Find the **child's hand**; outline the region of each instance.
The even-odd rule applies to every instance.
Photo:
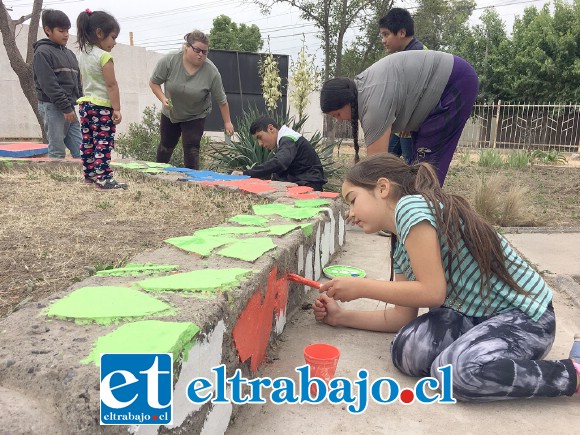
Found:
[[[319,290],[319,292],[326,292],[327,296],[337,300],[345,302],[360,298],[360,293],[357,285],[360,283],[360,278],[350,277],[339,277],[333,279],[330,281],[323,284]]]
[[[161,101],[163,106],[166,110],[171,110],[173,107],[173,105],[170,98],[164,97]]]
[[[241,171],[232,171],[231,175],[243,175],[243,172]]]
[[[340,323],[339,319],[341,314],[342,310],[339,306],[335,300],[329,297],[324,293],[319,296],[319,297],[314,303],[313,308],[316,321],[323,322],[329,325],[334,326],[338,326]]]
[[[120,123],[122,119],[122,115],[120,111],[113,110],[112,120],[114,124],[118,124]]]
[[[77,121],[76,114],[73,110],[72,112],[64,113],[64,120],[70,123]]]

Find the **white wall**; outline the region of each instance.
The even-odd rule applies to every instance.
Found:
[[[150,75],[157,62],[164,54],[145,50],[140,47],[117,44],[112,52],[115,63],[115,71],[121,94],[121,104],[123,121],[118,127],[118,133],[126,132],[130,123],[135,122],[140,122],[144,108],[154,104],[159,108],[160,104],[149,88],[148,84]],[[18,79],[11,67],[3,43],[0,47],[0,90],[9,104],[0,117],[0,138],[12,139],[23,138],[41,138],[41,131],[33,112],[21,89]],[[322,116],[319,105],[319,92],[314,92],[306,109],[310,116],[305,126],[304,133],[308,135],[318,130],[322,131]],[[26,45],[29,27],[25,25],[20,28],[17,38],[17,44],[25,59],[26,53]],[[75,46],[76,37],[71,35],[68,46],[71,50],[78,52]],[[223,141],[223,132],[218,132],[209,135]],[[40,28],[39,39],[46,37]]]

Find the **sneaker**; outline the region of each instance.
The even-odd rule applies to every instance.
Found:
[[[126,183],[120,183],[118,182],[114,179],[107,179],[103,181],[96,180],[98,181],[95,181],[95,186],[97,190],[111,190],[122,189],[126,190],[128,187]]]
[[[385,237],[391,237],[392,234],[389,232],[382,230],[381,230],[376,233],[379,235]]]

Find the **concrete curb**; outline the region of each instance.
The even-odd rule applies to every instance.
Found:
[[[343,246],[345,234],[342,200],[325,198],[331,202],[314,218],[300,222],[312,224],[313,232],[308,236],[300,229],[273,240],[278,247],[252,263],[221,257],[213,254],[206,258],[201,258],[168,246],[131,258],[132,263],[169,262],[180,265],[184,272],[210,268],[244,267],[256,270],[254,274],[240,282],[240,287],[219,293],[214,299],[200,299],[164,292],[160,298],[176,309],[176,315],[154,318],[162,321],[193,322],[202,330],[195,338],[193,346],[174,367],[174,424],[170,429],[157,426],[130,426],[128,431],[139,434],[166,433],[224,433],[235,410],[231,405],[195,405],[187,400],[185,387],[193,377],[214,377],[211,368],[225,363],[229,377],[239,368],[245,378],[255,377],[271,346],[284,329],[286,322],[301,305],[309,291],[307,287],[287,282],[285,277],[287,272],[298,273],[315,281],[321,277],[322,269]],[[49,319],[40,311],[51,303],[82,287],[105,285],[126,285],[143,278],[125,277],[107,278],[92,276],[43,301],[30,303],[0,322],[0,378],[1,404],[10,404],[10,413],[0,413],[0,426],[8,433],[95,433],[126,434],[128,426],[99,426],[100,394],[99,367],[81,364],[80,360],[87,356],[96,340],[128,322],[107,326],[92,324],[80,325],[70,321]],[[247,337],[250,342],[259,342],[257,350],[243,362],[233,332],[254,296],[266,303],[271,291],[279,291],[274,295],[277,305],[263,315],[266,320],[266,339],[259,340],[263,330],[255,329],[256,336]],[[291,183],[273,183],[277,191],[257,194],[275,203],[292,204],[294,200],[285,193]],[[156,177],[172,182],[180,177],[176,174],[165,174]],[[289,223],[282,218],[274,218],[272,224]],[[64,164],[48,161],[27,164]],[[287,293],[272,289],[273,281],[276,289],[287,288]],[[34,409],[35,418],[25,418]],[[26,331],[16,325],[30,325]],[[74,161],[65,164],[79,164]]]

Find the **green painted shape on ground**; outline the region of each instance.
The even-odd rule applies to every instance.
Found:
[[[330,201],[323,199],[311,199],[309,200],[295,200],[294,202],[295,206],[300,208],[309,207],[319,207],[327,205],[330,205]]]
[[[141,172],[148,173],[156,174],[161,173],[166,171],[162,168],[149,168],[141,170]]]
[[[154,320],[147,320],[125,324],[109,334],[98,338],[89,355],[80,363],[85,364],[93,363],[100,367],[100,353],[172,353],[175,361],[195,344],[191,342],[201,329],[192,322],[166,322]]]
[[[148,274],[150,275],[167,272],[174,271],[179,269],[179,265],[159,264],[155,264],[149,263],[145,264],[129,263],[125,267],[103,270],[96,272],[96,276],[136,276],[142,274]]]
[[[148,161],[144,163],[151,168],[165,168],[173,166],[167,163],[151,162]]]
[[[226,226],[221,227],[213,227],[200,230],[196,231],[193,235],[199,237],[222,235],[233,234],[251,234],[261,232],[265,232],[269,229],[262,227],[256,227],[248,226],[242,227]]]
[[[186,251],[196,253],[204,257],[210,255],[214,248],[236,241],[236,238],[224,236],[214,236],[206,235],[202,237],[197,236],[184,236],[167,239],[166,242]]]
[[[137,282],[137,285],[148,291],[158,291],[156,292],[169,291],[200,292],[215,292],[219,290],[225,291],[231,288],[239,286],[241,280],[255,271],[250,269],[238,268],[227,268],[225,269],[207,269],[199,270],[162,277],[151,278]]]
[[[301,220],[317,216],[320,211],[318,208],[312,207],[308,207],[296,208],[292,206],[284,204],[267,204],[263,205],[254,205],[253,210],[256,215],[278,215],[283,217],[297,220]]]
[[[296,229],[301,228],[301,225],[297,224],[283,224],[279,225],[275,225],[268,227],[269,231],[268,234],[270,235],[281,236],[286,234]]]
[[[276,248],[277,246],[275,245],[270,237],[258,237],[249,239],[239,240],[218,252],[216,254],[223,256],[252,262],[259,258],[266,252]]]
[[[229,222],[233,222],[242,225],[248,225],[250,226],[255,225],[259,226],[264,225],[270,221],[266,218],[261,216],[249,215],[238,215],[229,219]]]
[[[312,224],[308,223],[306,224],[301,224],[301,227],[305,236],[307,237],[311,235],[313,232],[313,228]]]
[[[76,290],[67,296],[49,306],[45,311],[47,316],[62,319],[71,319],[80,324],[93,323],[106,325],[126,319],[133,319],[155,314],[173,314],[174,310],[167,304],[151,296],[134,289],[126,287],[102,286],[100,287],[84,287]]]
[[[147,166],[143,164],[139,163],[126,163],[112,162],[111,165],[117,166],[128,169],[147,169]]]

